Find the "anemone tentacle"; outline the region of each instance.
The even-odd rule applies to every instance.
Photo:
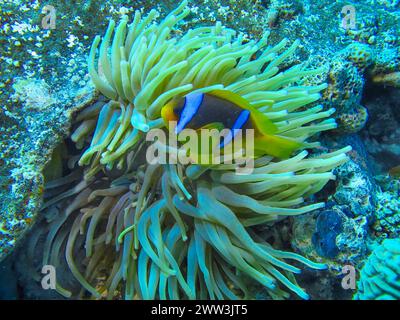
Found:
[[[126,151],[134,148],[141,135],[156,126],[160,126],[161,108],[172,98],[196,91],[209,92],[218,89],[227,89],[244,97],[255,107],[269,117],[277,125],[280,136],[302,142],[319,132],[335,128],[337,124],[333,121],[314,122],[329,117],[335,110],[323,111],[321,106],[308,110],[300,110],[303,106],[317,101],[321,96],[319,92],[326,88],[326,84],[311,86],[304,86],[296,84],[304,77],[311,74],[318,74],[321,70],[307,70],[301,65],[295,65],[280,73],[279,65],[294,53],[300,41],[296,41],[285,50],[287,39],[272,47],[268,45],[268,32],[261,40],[245,42],[234,30],[224,27],[218,22],[215,26],[192,29],[180,38],[174,36],[175,27],[190,13],[186,7],[187,1],[184,2],[157,25],[151,23],[155,15],[153,10],[144,18],[138,11],[130,26],[125,16],[115,29],[115,22],[111,21],[103,39],[96,37],[91,48],[89,63],[89,72],[94,83],[100,92],[113,101],[112,105],[121,104],[121,115],[116,106],[110,109],[108,105],[104,105],[97,122],[97,127],[102,134],[96,132],[91,145],[80,162],[84,164],[90,163],[89,155],[98,154],[98,162],[92,161],[91,166],[106,165],[111,169],[118,162]],[[79,135],[88,134],[89,130],[79,128]],[[96,52],[100,43],[99,56],[96,69]],[[305,143],[306,148],[318,146],[318,144]],[[110,51],[109,44],[113,32],[114,36]],[[260,53],[258,58],[253,59],[256,53]],[[109,122],[117,120],[118,124]]]

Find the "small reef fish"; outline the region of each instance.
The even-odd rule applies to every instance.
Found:
[[[400,178],[400,165],[394,167],[390,169],[388,170],[390,171],[388,171],[391,176],[396,178]]]
[[[375,83],[383,84],[384,85],[391,86],[395,87],[400,88],[400,72],[392,72],[394,73],[384,74],[379,74],[373,77],[372,80]]]
[[[299,142],[274,135],[278,130],[275,124],[264,114],[252,106],[246,99],[235,93],[227,90],[215,90],[206,93],[194,92],[190,93],[183,97],[173,99],[162,108],[161,113],[163,119],[167,127],[170,121],[176,121],[175,131],[176,135],[186,128],[197,130],[202,129],[218,129],[219,131],[225,128],[230,130],[230,134],[225,137],[218,147],[223,148],[233,140],[239,129],[254,129],[254,154],[260,156],[265,154],[281,158],[288,158],[293,151],[303,146]]]

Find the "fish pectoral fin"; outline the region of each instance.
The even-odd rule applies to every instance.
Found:
[[[260,135],[255,138],[254,144],[255,154],[264,154],[263,155],[267,154],[276,157],[286,159],[284,158],[289,158],[292,153],[296,150],[303,146],[303,144],[289,139],[280,137],[275,135]]]
[[[254,108],[252,108],[251,113],[251,117],[252,121],[259,132],[264,135],[270,135],[276,133],[278,129],[277,128],[275,124],[265,115],[261,112]]]
[[[222,131],[224,128],[224,126],[222,122],[213,122],[211,123],[210,123],[201,127],[200,129],[199,127],[199,130],[204,129],[210,130],[215,129],[219,130],[217,131]]]
[[[219,122],[214,122],[207,124],[196,130],[198,134],[199,140],[199,147],[202,146],[202,137],[201,130],[215,130],[219,133],[216,137],[213,133],[211,137],[207,135],[205,136],[209,141],[209,148],[211,149],[207,150],[206,149],[206,154],[210,150],[214,150],[219,144],[220,142],[220,134],[223,129],[225,129],[223,123]],[[200,153],[204,153],[204,149],[203,151],[199,150]],[[210,131],[209,134],[211,134]]]
[[[200,157],[204,157],[202,163],[211,163],[210,160],[218,146],[220,142],[220,133],[224,126],[221,122],[215,122],[202,126],[201,128],[195,129],[196,136],[196,140],[192,140],[192,141],[188,138],[187,142],[191,141],[191,143],[187,143],[186,146],[189,147],[187,154],[189,157],[195,160],[195,163],[200,164],[198,161]],[[217,132],[213,133],[209,132],[203,135],[201,130],[214,130]],[[205,158],[209,159],[208,160],[204,162]]]
[[[240,95],[229,90],[225,90],[224,89],[220,90],[214,90],[209,92],[209,94],[228,101],[240,107],[240,108],[250,110],[251,106],[247,99],[244,98]]]

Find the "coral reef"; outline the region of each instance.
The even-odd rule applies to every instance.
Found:
[[[343,231],[343,222],[341,217],[336,211],[332,210],[326,210],[319,214],[316,220],[315,231],[312,237],[312,242],[318,254],[323,257],[332,258],[336,257],[339,251],[336,241],[337,236]]]
[[[363,70],[371,66],[374,60],[374,52],[370,46],[366,44],[358,43],[353,43],[351,44],[345,48],[345,55],[349,61],[356,65],[358,69]]]
[[[53,150],[67,134],[71,115],[74,109],[79,109],[94,99],[96,95],[91,87],[81,90],[73,90],[69,92],[73,97],[61,97],[57,104],[51,96],[42,96],[43,90],[48,88],[42,82],[21,80],[20,85],[26,88],[21,92],[15,93],[15,99],[23,100],[22,107],[12,113],[2,109],[0,116],[2,139],[0,143],[0,183],[2,192],[0,206],[0,261],[13,250],[20,240],[35,222],[37,213],[42,203],[44,182],[42,171],[51,157]]]
[[[398,142],[400,138],[400,132],[399,127],[400,119],[398,111],[399,106],[400,90],[393,88],[384,88],[378,87],[370,89],[365,98],[367,107],[370,115],[370,120],[362,134],[368,153],[372,156],[375,171],[379,174],[385,174],[393,167],[397,166],[400,162],[400,148]]]
[[[357,15],[355,28],[343,28],[341,8],[349,3],[326,1],[273,0],[263,1],[189,0],[186,11],[169,15],[167,20],[160,20],[176,8],[176,2],[168,0],[156,3],[146,0],[130,2],[113,0],[56,3],[55,29],[44,28],[41,21],[48,13],[40,1],[0,1],[0,184],[1,188],[0,215],[0,298],[58,299],[63,298],[172,298],[217,298],[277,298],[350,299],[354,291],[341,288],[342,266],[351,264],[359,273],[372,247],[380,245],[386,238],[399,238],[399,179],[400,149],[399,110],[400,35],[398,25],[399,1],[352,0]],[[256,180],[234,181],[233,166],[202,170],[197,166],[148,166],[144,159],[146,129],[162,126],[159,109],[169,97],[197,90],[227,87],[257,102],[251,94],[265,74],[261,83],[271,85],[261,107],[279,127],[284,137],[304,142],[308,155],[301,148],[286,160],[267,156],[257,160]],[[380,260],[373,253],[363,269],[357,299],[392,298],[390,284],[394,278],[369,277]],[[162,76],[145,90],[146,78],[157,78],[155,64],[144,65],[145,57],[160,58],[150,50],[153,45],[168,62],[171,74]],[[58,290],[42,290],[40,283],[43,262],[57,266]],[[222,81],[222,73],[235,70],[234,59],[243,61],[246,72]],[[285,192],[294,194],[280,198],[278,183],[287,183],[290,174],[297,179]],[[121,21],[117,26],[113,21],[97,48],[91,44],[95,34],[103,34],[110,20]],[[196,64],[196,51],[201,59],[202,46],[213,48],[206,55],[212,62]],[[236,221],[239,231],[214,214],[217,209]],[[143,32],[133,34],[128,25],[139,8],[136,20]],[[90,69],[101,95],[94,91],[86,60],[90,54]],[[191,40],[200,28],[199,38],[215,37],[197,45]],[[245,243],[234,235],[244,228],[250,242]],[[394,258],[393,249],[377,249],[378,254]],[[146,232],[137,235],[137,226],[140,220]],[[150,11],[151,24],[140,23]],[[273,183],[271,187],[258,193],[254,189]],[[191,70],[192,81],[180,77]],[[212,63],[219,76],[208,71]],[[278,210],[280,214],[265,212],[266,208]],[[384,276],[391,274],[390,269],[382,267]],[[338,168],[345,160],[345,150],[351,159]],[[376,279],[385,290],[376,290]],[[139,38],[133,55],[133,40]],[[142,67],[140,79],[133,76]],[[188,257],[198,257],[190,265]],[[319,167],[319,160],[330,165]],[[130,34],[130,43],[123,42]]]
[[[310,56],[310,64],[317,67],[324,67],[325,71],[319,77],[328,82],[328,88],[324,93],[324,104],[336,109],[335,117],[338,121],[338,133],[345,133],[359,132],[365,125],[368,115],[365,105],[362,104],[363,94],[366,84],[370,79],[386,85],[397,85],[397,74],[400,70],[400,58],[398,46],[400,37],[398,29],[398,7],[383,2],[369,1],[351,1],[357,15],[355,28],[343,28],[341,10],[345,4],[339,2],[322,4],[311,4],[295,0],[287,1],[269,1],[266,7],[273,22],[274,27],[271,32],[271,39],[284,36],[291,40],[302,38],[302,44],[300,56]],[[320,14],[320,10],[326,6],[325,14]],[[284,15],[289,7],[292,14]]]
[[[358,266],[362,263],[363,259],[368,252],[366,242],[368,227],[366,219],[361,217],[353,218],[346,215],[348,210],[345,206],[334,206],[329,209],[300,217],[293,222],[293,234],[292,243],[294,247],[311,259],[317,260],[326,263],[331,271],[335,274],[341,270],[341,266],[347,263]]]
[[[398,238],[400,235],[400,217],[398,213],[400,212],[400,181],[391,179],[389,176],[378,176],[376,179],[381,189],[381,191],[377,193],[377,204],[375,214],[376,219],[373,228],[374,235],[379,239],[392,238]]]
[[[394,239],[387,239],[375,248],[369,257],[361,271],[360,278],[357,284],[358,290],[354,297],[357,300],[396,300],[400,299],[400,282],[399,277],[400,255],[400,241],[399,237]]]
[[[348,153],[350,160],[333,172],[337,175],[337,180],[327,185],[325,192],[316,193],[316,199],[326,201],[325,208],[296,217],[292,222],[292,234],[290,240],[293,247],[301,254],[312,260],[325,263],[328,267],[326,272],[315,279],[308,273],[299,277],[299,282],[309,289],[310,295],[317,299],[351,299],[352,290],[344,290],[340,283],[343,276],[342,269],[346,264],[352,266],[359,271],[369,253],[369,245],[371,241],[371,227],[376,221],[377,192],[379,189],[373,177],[373,173],[367,152],[362,140],[355,133],[334,140],[325,138],[325,144],[331,148],[337,148],[343,145],[351,145],[353,150]],[[329,287],[329,290],[321,289]]]

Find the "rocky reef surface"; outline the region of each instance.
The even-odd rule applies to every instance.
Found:
[[[259,38],[267,28],[271,31],[270,41],[274,44],[287,37],[290,42],[300,38],[301,46],[289,63],[307,61],[311,67],[321,67],[323,71],[316,77],[307,77],[306,83],[328,82],[328,88],[324,91],[322,103],[326,108],[334,107],[337,111],[334,115],[339,125],[335,131],[324,133],[319,139],[326,150],[334,150],[347,145],[352,145],[351,160],[336,170],[337,179],[316,195],[316,199],[327,203],[325,208],[267,226],[258,232],[280,249],[289,248],[315,261],[327,263],[328,271],[318,273],[318,277],[306,271],[299,277],[299,282],[314,299],[351,299],[356,289],[344,289],[341,285],[344,266],[349,265],[360,271],[373,247],[387,238],[399,238],[400,227],[399,172],[390,169],[400,165],[399,123],[400,119],[400,29],[400,6],[398,1],[374,0],[351,1],[356,11],[355,29],[344,29],[342,23],[342,8],[350,3],[343,1],[264,0],[260,1],[199,0],[189,2],[191,12],[183,29],[196,25],[208,25],[217,21],[244,33],[248,38]],[[17,250],[22,250],[27,242],[25,235],[35,223],[42,201],[44,182],[62,174],[56,158],[60,156],[57,147],[70,133],[72,114],[96,100],[98,94],[93,88],[87,72],[87,56],[94,35],[104,33],[110,17],[116,19],[139,8],[145,12],[154,7],[154,3],[146,0],[127,2],[110,0],[104,1],[12,1],[0,0],[0,188],[0,268],[2,272],[0,283],[7,283],[6,290],[0,291],[0,298],[43,297],[43,293],[35,287],[18,287]],[[55,25],[53,30],[43,25],[43,20],[51,11],[45,10],[46,5],[55,7]],[[177,4],[173,1],[161,1],[156,8],[162,13],[168,12]]]

